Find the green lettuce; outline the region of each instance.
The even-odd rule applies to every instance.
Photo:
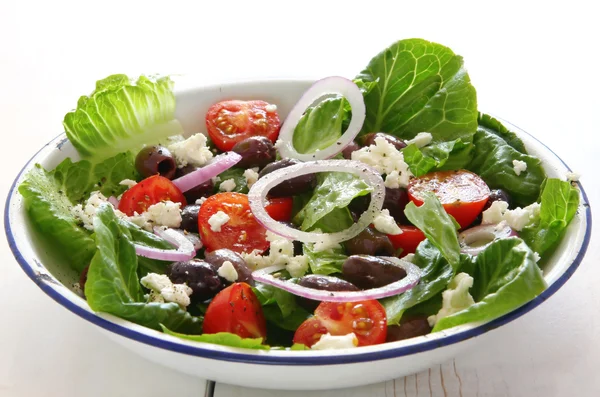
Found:
[[[38,164],[28,173],[25,179],[19,187],[19,191],[23,197],[26,210],[33,225],[42,235],[56,247],[56,251],[65,258],[72,268],[80,272],[89,264],[96,250],[95,243],[90,232],[81,227],[80,223],[70,212],[75,203],[85,200],[93,190],[99,190],[107,196],[121,194],[127,187],[118,184],[122,179],[136,179],[137,175],[134,164],[133,157],[127,153],[122,153],[95,165],[85,160],[73,163],[68,157],[52,171],[47,171]]]
[[[303,253],[308,258],[308,262],[312,273],[315,274],[327,275],[335,273],[341,273],[343,264],[347,258],[342,249],[334,249],[317,252],[314,251],[312,244],[303,244]]]
[[[311,314],[296,303],[296,299],[294,295],[288,292],[278,288],[264,284],[258,283],[253,289],[262,307],[266,320],[280,328],[291,331],[295,331]]]
[[[504,189],[509,193],[515,205],[523,207],[537,200],[540,194],[540,187],[547,176],[538,158],[522,153],[509,144],[499,135],[483,127],[479,127],[474,137],[475,150],[472,162],[466,168],[477,174],[493,189]],[[527,169],[518,175],[514,171],[513,160],[524,161],[527,165]]]
[[[85,286],[85,294],[89,305],[94,311],[108,313],[147,327],[160,330],[161,323],[173,330],[189,333],[201,333],[201,318],[192,316],[175,303],[168,303],[146,302],[139,278],[138,271],[138,262],[131,233],[128,228],[124,227],[115,214],[111,206],[107,204],[101,206],[97,211],[94,221],[95,237],[97,250],[91,261]]]
[[[435,141],[450,141],[460,138],[465,142],[470,142],[470,138],[477,128],[477,103],[475,90],[463,65],[463,59],[444,46],[421,39],[408,39],[397,42],[373,58],[368,65],[357,77],[366,83],[378,82],[364,97],[367,111],[362,133],[383,131],[405,139],[410,139],[420,132],[426,131],[432,133]]]
[[[540,197],[540,212],[539,221],[535,224],[527,227],[519,233],[531,249],[541,255],[555,245],[560,239],[576,213],[579,205],[579,191],[568,182],[555,179],[547,179]]]
[[[249,190],[246,177],[244,175],[245,169],[237,168],[231,168],[218,175],[220,182],[216,183],[214,189],[216,193],[220,192],[220,183],[221,183],[229,179],[233,179],[235,183],[235,187],[232,191],[234,192],[247,194]]]
[[[262,338],[242,338],[238,335],[226,332],[222,332],[213,334],[191,335],[174,332],[162,324],[160,325],[164,333],[173,336],[183,339],[198,342],[202,342],[234,347],[263,350],[268,350],[271,348],[267,345],[264,345]]]
[[[336,210],[340,211],[337,217],[343,217],[345,213],[349,217],[347,207],[354,198],[370,194],[373,189],[362,179],[350,173],[332,172],[327,173],[321,173],[317,176],[318,184],[312,197],[300,212],[294,217],[294,222],[300,225],[301,230],[308,230],[315,227],[316,224],[325,217]],[[350,222],[353,222],[350,216]]]
[[[513,238],[497,240],[477,255],[473,266],[466,269],[475,280],[470,292],[475,301],[474,305],[442,319],[437,322],[433,330],[435,332],[459,325],[477,321],[484,321],[498,317],[509,312],[531,300],[541,293],[547,286],[540,270],[536,264],[533,252],[521,239],[514,237]]]
[[[469,142],[465,143],[460,139],[450,141],[433,143],[420,149],[412,143],[402,150],[405,162],[409,165],[411,172],[418,177],[423,175],[431,171],[442,170],[454,170],[463,168],[469,164],[472,158],[473,144]]]
[[[173,83],[169,77],[157,78],[142,76],[134,82],[125,75],[117,74],[98,81],[92,95],[80,97],[75,110],[66,114],[63,123],[67,136],[82,157],[97,162],[120,153],[129,151],[172,135],[182,134],[183,130],[179,122],[174,118],[175,110],[175,98],[172,91]]]
[[[501,138],[509,145],[519,152],[524,154],[528,154],[524,144],[522,140],[513,132],[509,130],[498,120],[489,115],[483,113],[479,113],[478,122],[478,128],[494,134]]]

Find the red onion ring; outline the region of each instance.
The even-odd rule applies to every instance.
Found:
[[[250,207],[257,221],[270,231],[283,237],[303,242],[327,242],[332,244],[342,242],[356,236],[368,226],[380,212],[385,198],[385,189],[381,175],[375,170],[361,162],[349,160],[319,160],[295,165],[277,170],[262,177],[251,187],[248,195]],[[361,216],[356,223],[349,228],[340,232],[332,233],[320,233],[306,232],[294,229],[272,219],[264,208],[267,204],[266,197],[270,189],[286,180],[308,174],[319,172],[329,172],[331,171],[351,173],[363,178],[373,189],[369,207]]]
[[[276,145],[279,152],[283,158],[295,158],[303,161],[320,160],[330,158],[341,152],[347,145],[351,143],[361,130],[365,119],[366,109],[362,93],[356,84],[345,78],[337,76],[332,76],[317,81],[304,93],[300,99],[294,106],[286,118],[280,130],[279,139]],[[338,140],[326,148],[313,153],[308,153],[304,154],[297,152],[293,145],[293,136],[295,129],[307,108],[323,96],[331,93],[336,93],[344,96],[350,104],[352,111],[352,118],[347,129]]]
[[[185,192],[205,182],[237,164],[242,158],[240,155],[234,152],[228,152],[217,156],[208,164],[203,167],[196,170],[179,178],[172,180],[173,184],[178,187],[181,192]]]
[[[493,242],[497,240],[518,235],[512,228],[505,223],[498,224],[492,224],[476,226],[465,230],[459,234],[459,243],[461,248],[461,252],[475,256],[477,255],[486,248]],[[478,241],[487,241],[487,243],[473,247],[471,245]]]
[[[172,229],[165,229],[155,227],[154,232],[159,236],[178,248],[174,250],[159,249],[138,244],[133,244],[137,255],[153,259],[168,261],[188,261],[195,257],[196,252],[192,243],[185,237]]]
[[[269,268],[259,270],[251,273],[255,281],[274,286],[296,295],[313,300],[332,302],[352,302],[364,300],[379,299],[400,294],[414,287],[419,282],[421,275],[421,269],[411,263],[395,257],[380,257],[391,262],[395,265],[403,268],[407,274],[403,279],[382,287],[361,291],[330,291],[318,290],[302,286],[289,281],[278,279],[268,274]]]
[[[112,207],[118,208],[119,204],[119,200],[114,196],[110,196],[108,199],[108,202],[114,206]]]

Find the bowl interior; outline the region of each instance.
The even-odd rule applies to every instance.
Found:
[[[60,303],[77,314],[107,329],[131,338],[155,345],[157,340],[169,342],[159,347],[203,356],[208,352],[235,353],[225,359],[254,361],[258,359],[270,363],[267,356],[286,357],[290,362],[303,363],[301,357],[355,356],[386,351],[388,356],[408,354],[438,347],[443,339],[449,344],[483,332],[518,317],[535,307],[553,293],[567,280],[578,265],[587,247],[591,225],[591,217],[585,193],[581,188],[581,204],[577,214],[569,226],[566,235],[550,257],[540,264],[549,287],[542,295],[520,308],[487,324],[468,324],[445,331],[403,341],[361,348],[342,353],[327,351],[311,352],[253,351],[185,341],[139,326],[109,315],[93,313],[74,287],[79,278],[37,233],[28,221],[20,195],[15,187],[19,185],[27,172],[38,162],[46,169],[52,169],[66,157],[76,160],[80,157],[62,133],[38,152],[24,168],[16,179],[7,201],[5,216],[5,226],[13,253],[27,274],[47,293]],[[281,118],[285,117],[300,96],[311,84],[311,80],[270,80],[208,86],[197,88],[185,81],[177,82],[177,117],[183,125],[186,135],[205,131],[204,114],[213,103],[227,99],[262,99],[276,104]],[[529,152],[542,159],[544,167],[549,176],[564,179],[569,169],[551,150],[533,137],[512,124],[505,122],[508,128],[516,132],[524,142]],[[314,359],[305,363],[324,363]]]

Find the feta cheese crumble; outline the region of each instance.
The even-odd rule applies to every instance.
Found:
[[[179,140],[173,141],[167,147],[173,155],[179,168],[189,165],[196,166],[201,166],[205,164],[213,158],[213,154],[207,146],[207,137],[201,133],[197,133],[184,140]]]
[[[219,276],[227,280],[228,281],[233,283],[233,282],[237,281],[238,277],[238,273],[231,261],[224,261],[220,267],[219,267],[217,272]]]
[[[316,350],[334,350],[341,349],[354,348],[358,346],[358,340],[355,334],[351,333],[346,335],[335,336],[328,333],[323,335],[314,345],[312,345],[311,349]]]
[[[151,302],[157,302],[161,303],[168,302],[173,302],[178,304],[184,308],[190,305],[190,300],[189,296],[193,293],[192,289],[185,284],[173,284],[168,276],[154,273],[150,273],[140,279],[141,284],[152,291],[149,298]]]
[[[566,180],[569,182],[576,182],[580,180],[581,174],[574,172],[567,172],[566,175]]]
[[[267,113],[273,113],[277,110],[277,106],[274,104],[269,104],[265,106],[265,109]]]
[[[179,228],[182,222],[181,211],[181,203],[177,203],[170,201],[164,201],[151,205],[143,215],[150,222],[158,226],[164,226],[172,228]]]
[[[466,273],[458,273],[451,281],[448,285],[448,288],[442,292],[442,307],[436,315],[429,316],[428,319],[429,325],[432,327],[440,320],[445,317],[449,316],[462,310],[466,309],[476,303],[468,290],[473,286],[474,279]]]
[[[520,231],[526,226],[534,222],[538,219],[540,210],[540,203],[534,203],[524,208],[519,207],[513,210],[508,210],[508,203],[501,201],[494,201],[490,207],[482,213],[482,224],[495,224],[505,221],[513,230]]]
[[[431,143],[432,139],[433,139],[432,134],[426,132],[422,132],[420,133],[419,133],[413,138],[404,142],[408,145],[413,144],[417,147],[420,148],[425,146]]]
[[[138,183],[134,180],[129,179],[125,179],[121,181],[120,180],[119,185],[126,186],[129,188],[131,188],[137,184]]]
[[[212,231],[215,232],[220,232],[223,225],[227,223],[230,219],[230,218],[227,214],[222,211],[218,211],[218,212],[214,214],[209,218],[208,222]]]
[[[517,176],[518,176],[523,172],[527,170],[527,163],[523,161],[517,160],[513,160],[512,162],[514,171]]]
[[[402,233],[402,231],[394,219],[390,214],[388,209],[383,209],[380,214],[376,216],[373,222],[375,229],[380,232],[391,235],[397,235]]]
[[[293,241],[289,240],[267,230],[266,235],[266,239],[270,244],[269,255],[265,256],[260,255],[260,252],[255,250],[250,253],[242,253],[241,255],[244,259],[249,267],[253,269],[258,269],[271,266],[286,266],[286,269],[292,277],[300,277],[304,275],[309,268],[308,259],[305,255],[300,255],[294,256],[294,250]]]
[[[195,202],[196,205],[202,205],[207,199],[206,197],[202,197],[198,199]]]
[[[246,178],[246,182],[249,189],[257,180],[258,180],[259,176],[257,167],[249,169],[248,169],[244,171],[243,176]]]
[[[380,137],[375,139],[375,144],[360,149],[352,153],[351,160],[360,161],[375,168],[380,173],[386,175],[384,185],[389,188],[398,188],[407,186],[411,175],[409,168],[404,159],[403,154],[384,138]]]
[[[233,178],[231,178],[224,181],[220,184],[219,189],[221,191],[231,192],[232,191],[236,188],[236,184]]]
[[[88,230],[94,230],[93,221],[96,212],[102,204],[107,203],[111,205],[106,197],[100,191],[92,191],[90,196],[84,204],[78,204],[71,208],[70,211],[74,218],[78,219],[83,223],[83,227]],[[114,209],[115,213],[118,217],[127,218],[125,214],[117,209]]]

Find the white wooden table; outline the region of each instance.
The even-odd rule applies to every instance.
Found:
[[[0,134],[3,139],[1,193],[4,198],[15,174],[32,154],[60,131],[63,114],[74,106],[78,97],[92,89],[94,81],[111,73],[193,73],[210,82],[257,77],[320,77],[330,75],[354,76],[378,52],[399,38],[421,37],[446,44],[464,57],[477,92],[480,108],[498,114],[530,132],[553,148],[571,167],[580,172],[596,217],[595,205],[600,202],[600,182],[597,175],[600,148],[599,28],[593,5],[575,1],[540,6],[505,2],[490,7],[476,2],[447,2],[388,6],[387,2],[372,0],[355,5],[347,1],[259,2],[167,3],[104,1],[88,7],[81,2],[52,1],[43,4],[0,0]],[[485,335],[485,345],[425,372],[380,384],[345,390],[312,393],[251,390],[218,383],[213,391],[216,397],[304,396],[600,396],[600,288],[600,238],[595,234],[583,264],[568,283],[549,300],[524,317]],[[51,301],[19,269],[2,237],[0,247],[0,396],[203,396],[206,381],[179,374],[147,362],[112,343],[90,325]]]

